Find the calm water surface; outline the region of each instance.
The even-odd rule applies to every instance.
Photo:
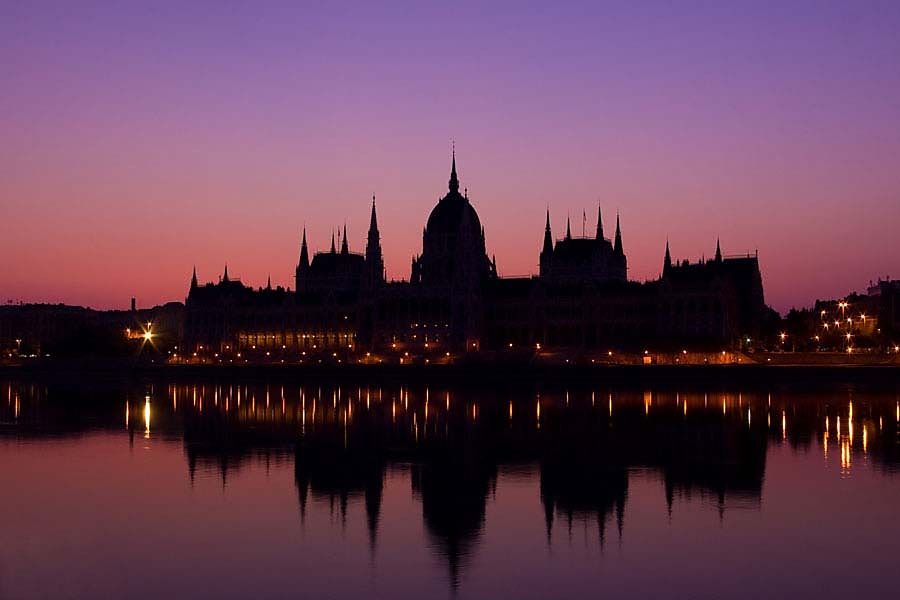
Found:
[[[415,385],[360,386],[235,383],[52,384],[4,380],[0,408],[0,598],[207,597],[211,598],[352,597],[741,597],[896,597],[896,571],[900,548],[900,398],[896,390],[874,391],[842,386],[817,391],[578,388],[456,390]]]

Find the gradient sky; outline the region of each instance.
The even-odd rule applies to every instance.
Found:
[[[327,249],[332,229],[347,223],[351,250],[363,249],[371,194],[376,193],[388,277],[406,279],[428,213],[447,186],[450,140],[456,140],[460,177],[485,225],[488,251],[496,256],[501,276],[536,273],[546,206],[560,237],[569,213],[579,233],[584,210],[592,231],[600,201],[609,235],[619,210],[631,278],[641,280],[658,276],[667,235],[676,259],[711,256],[718,235],[726,254],[759,250],[768,303],[780,310],[861,289],[878,276],[900,276],[900,2],[683,2],[491,3],[439,3],[241,2],[107,3],[83,2],[0,2],[0,301],[57,301],[101,307],[126,307],[133,294],[141,306],[184,298],[194,263],[202,280],[215,280],[227,260],[230,273],[249,283],[292,285],[300,228],[306,224],[312,249]]]

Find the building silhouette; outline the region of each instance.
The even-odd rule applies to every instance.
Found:
[[[437,201],[424,227],[421,253],[412,258],[409,281],[387,282],[374,195],[364,254],[351,251],[346,226],[331,238],[330,250],[309,255],[306,228],[302,229],[294,290],[270,286],[254,289],[228,276],[227,267],[218,282],[200,285],[194,271],[185,305],[185,348],[191,352],[202,346],[224,352],[298,351],[304,356],[324,352],[376,352],[390,348],[418,355],[524,348],[591,350],[684,347],[719,349],[738,347],[743,339],[757,337],[766,310],[757,256],[724,257],[717,241],[714,259],[691,263],[673,261],[667,241],[661,278],[648,282],[629,281],[621,225],[617,214],[613,240],[605,238],[599,206],[595,235],[575,237],[568,222],[564,237],[554,240],[548,210],[539,257],[539,276],[501,279],[495,262],[486,252],[485,230],[465,190],[461,191],[454,151],[447,193]]]

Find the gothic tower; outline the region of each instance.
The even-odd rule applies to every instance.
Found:
[[[542,248],[539,260],[540,268],[540,272],[543,276],[549,272],[553,251],[553,244],[551,227],[550,223],[549,208],[547,209],[546,218],[545,229]]]
[[[302,231],[302,237],[299,261],[295,271],[295,288],[298,293],[303,288],[304,278],[308,271],[310,265],[305,225]]]
[[[372,202],[370,222],[365,253],[367,283],[369,287],[375,287],[385,281],[385,270],[381,245],[380,244],[380,234],[378,229],[376,213],[375,197],[373,194]]]

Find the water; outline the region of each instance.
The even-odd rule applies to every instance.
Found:
[[[895,567],[900,550],[899,393],[838,386],[814,391],[768,390],[581,388],[451,389],[391,383],[380,386],[218,383],[58,384],[0,381],[0,524],[0,598],[201,597],[230,598],[611,597],[895,597]]]

